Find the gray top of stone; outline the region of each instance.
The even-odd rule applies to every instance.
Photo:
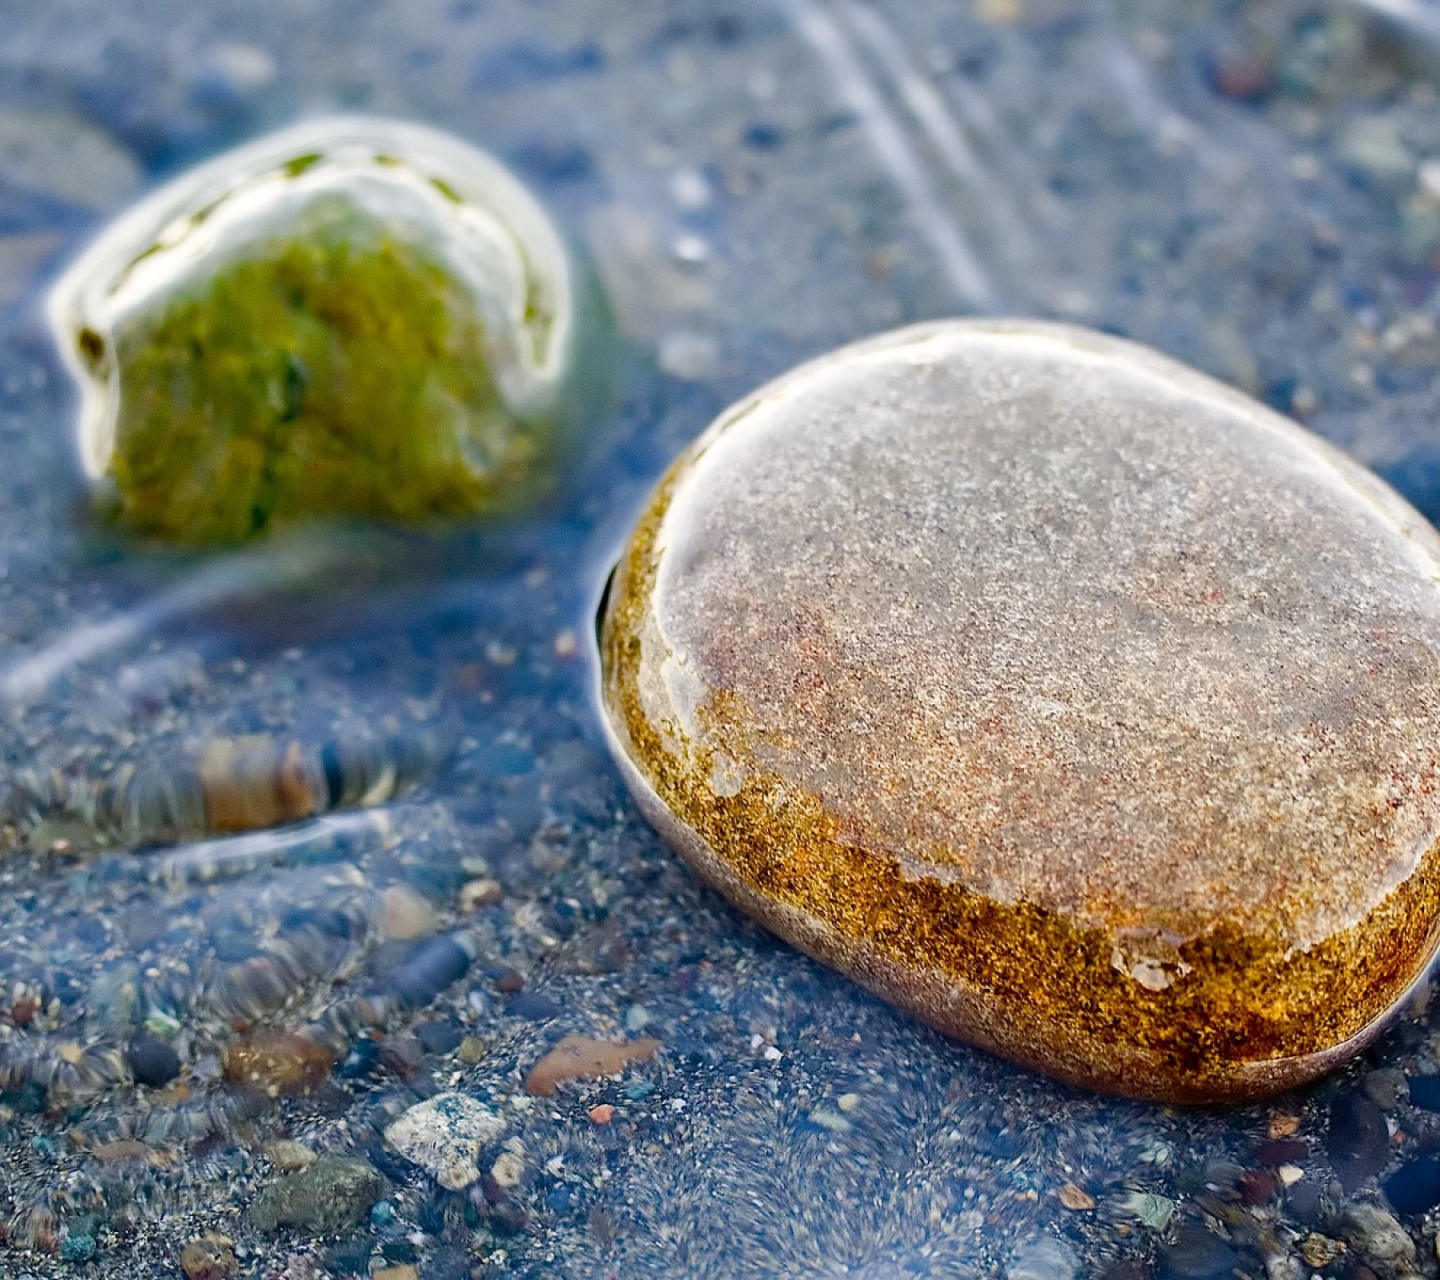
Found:
[[[1303,948],[1359,921],[1414,869],[1436,838],[1440,806],[1440,540],[1424,520],[1371,474],[1310,433],[1223,385],[1143,348],[1077,329],[1033,323],[941,322],[891,334],[801,367],[733,408],[680,467],[657,536],[658,571],[641,641],[667,657],[643,675],[639,699],[672,748],[712,752],[711,788],[729,794],[756,768],[820,797],[850,838],[914,876],[961,883],[1005,903],[1031,902],[1123,936],[1130,929],[1185,939],[1219,916]],[[746,708],[745,750],[713,715],[716,689]]]

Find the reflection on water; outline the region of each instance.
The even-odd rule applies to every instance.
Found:
[[[586,0],[333,4],[37,1],[0,23],[0,795],[0,1276],[419,1275],[988,1275],[1361,1276],[1433,1271],[1435,1060],[1426,995],[1366,1060],[1306,1093],[1235,1111],[1178,1112],[1081,1095],[938,1038],[766,937],[699,888],[632,811],[599,747],[583,640],[606,564],[650,482],[722,405],[803,356],[905,320],[980,308],[1073,318],[1143,339],[1302,417],[1440,511],[1436,458],[1440,123],[1420,15],[1372,3],[1136,6],[1070,0],[981,0],[965,5],[845,0],[615,6]],[[625,338],[624,398],[568,492],[532,524],[440,535],[298,533],[240,554],[175,559],[137,550],[90,524],[69,444],[74,409],[37,311],[45,282],[143,184],[301,115],[355,109],[427,120],[483,145],[510,165],[592,257]],[[451,1091],[496,1117],[471,1183],[450,1191],[385,1138],[400,1116]],[[660,1048],[611,1076],[580,1076],[537,1096],[525,1081],[565,1035]],[[318,1167],[330,1209],[280,1226],[275,1185]]]

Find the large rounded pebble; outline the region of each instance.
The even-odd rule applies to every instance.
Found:
[[[944,1030],[1076,1083],[1172,1101],[1256,1096],[1321,1074],[1365,1045],[1435,952],[1440,887],[1440,538],[1395,493],[1332,447],[1238,393],[1142,347],[1074,328],[1017,322],[939,322],[865,341],[797,369],[728,410],[665,476],[623,553],[600,620],[604,702],[619,764],[646,815],[712,884],[789,940]]]
[[[1359,1203],[1346,1206],[1339,1216],[1338,1224],[1340,1231],[1360,1257],[1385,1269],[1394,1269],[1407,1274],[1412,1271],[1416,1258],[1416,1245],[1410,1235],[1392,1215],[1375,1205]]]
[[[346,1157],[324,1156],[302,1171],[282,1178],[264,1188],[251,1205],[249,1215],[252,1224],[263,1232],[287,1226],[315,1235],[338,1233],[360,1225],[383,1190],[383,1179],[367,1162]]]

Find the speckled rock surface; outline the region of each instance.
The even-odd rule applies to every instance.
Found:
[[[644,810],[709,881],[788,939],[946,1030],[1072,1081],[1147,1097],[1204,1100],[1264,1093],[1317,1075],[1357,1049],[1424,968],[1436,944],[1440,750],[1440,540],[1398,497],[1327,444],[1234,391],[1142,348],[1067,326],[945,322],[888,334],[799,368],[728,411],[668,473],[623,556],[603,618],[604,691],[621,763]]]
[[[455,1190],[467,1186],[481,1176],[476,1160],[483,1146],[503,1132],[504,1124],[494,1113],[459,1092],[446,1092],[413,1106],[386,1128],[385,1138],[401,1155],[429,1171],[444,1188]]]

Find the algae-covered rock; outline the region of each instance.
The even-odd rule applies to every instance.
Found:
[[[710,882],[788,939],[945,1030],[1075,1082],[1165,1100],[1214,1100],[1277,1090],[1322,1073],[1371,1039],[1435,954],[1440,883],[1440,538],[1376,478],[1313,435],[1228,388],[1136,345],[1073,328],[1016,322],[943,322],[879,337],[802,366],[732,408],[671,468],[623,553],[602,618],[603,695],[618,762],[646,814]]]
[[[457,139],[417,126],[358,117],[305,123],[213,160],[156,192],[109,229],[55,286],[50,307],[53,329],[83,389],[80,441],[83,461],[121,526],[141,535],[183,543],[234,542],[301,516],[361,516],[411,523],[516,510],[550,485],[572,407],[567,390],[576,368],[578,282],[565,246],[538,205],[499,163]]]
[[[249,1210],[249,1219],[259,1230],[269,1232],[282,1227],[292,1227],[315,1236],[351,1230],[362,1222],[384,1189],[384,1181],[376,1170],[363,1160],[338,1156],[323,1156],[299,1172],[287,1175],[266,1186],[255,1199]]]

